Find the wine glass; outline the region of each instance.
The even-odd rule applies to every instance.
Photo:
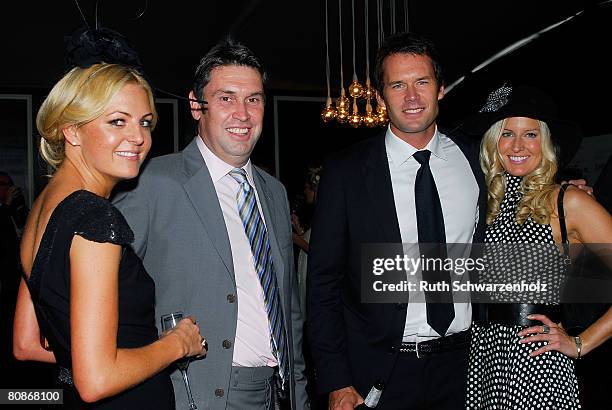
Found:
[[[189,402],[189,410],[197,410],[197,407],[194,401],[190,387],[187,371],[189,364],[189,358],[184,358],[176,361],[176,366],[181,372],[188,396]],[[176,326],[184,317],[183,312],[179,311],[161,316],[161,323],[162,333]]]

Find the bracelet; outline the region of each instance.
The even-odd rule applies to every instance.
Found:
[[[575,336],[574,338],[576,346],[577,351],[577,355],[576,360],[578,360],[581,358],[582,342],[581,337],[579,336]]]

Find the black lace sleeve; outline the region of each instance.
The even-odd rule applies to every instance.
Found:
[[[74,229],[74,234],[82,237],[88,240],[103,243],[107,242],[120,245],[127,245],[134,241],[134,235],[123,215],[108,200],[87,191],[78,191],[70,206],[76,208],[72,210],[76,213]]]

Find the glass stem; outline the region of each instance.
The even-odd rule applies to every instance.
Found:
[[[187,373],[187,370],[180,369],[186,389],[188,395],[189,403],[189,409],[192,410],[197,410],[197,408],[194,401],[190,387],[189,381]]]

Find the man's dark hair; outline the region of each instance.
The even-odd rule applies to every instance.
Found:
[[[194,93],[198,99],[203,99],[203,88],[207,85],[210,80],[212,70],[217,67],[234,65],[250,67],[255,69],[261,74],[263,85],[267,80],[267,75],[260,61],[248,47],[230,38],[227,38],[216,45],[202,58],[195,72],[193,89]]]
[[[400,32],[392,35],[386,38],[377,53],[375,65],[374,76],[375,85],[378,92],[383,95],[384,82],[383,78],[384,70],[384,60],[389,56],[395,54],[412,54],[430,57],[433,67],[436,80],[438,87],[443,85],[444,81],[437,51],[434,44],[426,38],[418,34],[407,32]]]

